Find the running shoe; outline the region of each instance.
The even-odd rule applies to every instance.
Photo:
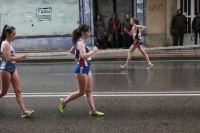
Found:
[[[119,66],[123,69],[128,69],[128,65],[121,65]]]
[[[33,114],[34,112],[34,110],[31,110],[27,109],[23,112],[22,113],[22,118],[25,118]]]
[[[92,111],[90,111],[89,114],[91,116],[104,116],[104,113],[96,110]]]
[[[152,62],[149,66],[148,64],[147,70],[148,70],[153,66]]]
[[[62,113],[64,112],[64,108],[67,106],[64,104],[63,103],[64,99],[62,98],[59,99],[59,104],[58,108],[61,114]]]

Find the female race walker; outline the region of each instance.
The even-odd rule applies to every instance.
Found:
[[[74,69],[76,80],[77,78],[78,87],[78,91],[71,93],[66,99],[60,98],[58,107],[60,112],[63,113],[64,109],[65,108],[67,103],[84,95],[85,93],[86,95],[87,101],[90,107],[90,110],[89,115],[94,116],[102,116],[105,114],[104,113],[97,111],[95,108],[92,93],[91,95],[92,90],[92,86],[93,82],[92,75],[90,68],[90,63],[91,57],[94,53],[98,51],[98,49],[97,47],[93,47],[93,48],[90,52],[85,42],[90,36],[90,27],[87,25],[83,24],[78,28],[73,31],[72,43],[73,41],[74,46],[71,48],[70,53],[75,54],[75,57],[77,62]]]
[[[127,29],[125,29],[123,30],[131,36],[133,36],[134,41],[133,42],[133,43],[129,49],[128,54],[127,60],[125,64],[120,66],[122,68],[128,68],[128,63],[130,62],[132,53],[134,52],[137,47],[138,49],[145,58],[147,61],[148,65],[147,69],[150,69],[153,65],[150,60],[148,56],[144,50],[141,44],[143,43],[140,42],[141,38],[141,32],[147,27],[140,25],[139,26],[139,22],[138,19],[134,18],[131,18],[130,22],[132,26],[132,29],[129,33]]]
[[[0,68],[0,72],[2,83],[2,87],[0,93],[0,98],[1,98],[6,95],[10,85],[10,83],[12,84],[16,97],[18,103],[22,111],[22,118],[27,117],[33,114],[34,112],[34,110],[30,110],[25,108],[23,100],[21,93],[20,80],[18,73],[18,72],[15,65],[15,61],[26,58],[27,56],[27,54],[22,54],[18,56],[15,55],[15,51],[10,43],[15,40],[16,31],[14,27],[5,25],[1,36],[1,56],[2,60]]]

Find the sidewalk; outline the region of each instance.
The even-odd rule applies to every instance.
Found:
[[[183,47],[178,46],[174,47],[170,46],[171,47],[166,47],[148,48],[144,48],[148,55],[151,60],[167,60],[186,59],[200,59],[200,46],[194,46],[198,48],[194,49],[193,46],[187,47],[181,46]],[[74,55],[70,54],[67,50],[67,52],[58,52],[38,53],[28,53],[28,55],[27,59],[19,61],[20,62],[69,62],[74,61]],[[126,60],[127,56],[128,49],[108,49],[104,50],[100,50],[92,56],[93,61],[117,61]],[[137,48],[132,55],[132,60],[145,60],[141,53],[140,53]],[[21,53],[16,53],[19,54]]]

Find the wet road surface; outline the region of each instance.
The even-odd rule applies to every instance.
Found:
[[[18,64],[17,66],[20,76],[23,95],[26,106],[35,110],[35,114],[30,118],[25,119],[20,117],[20,110],[14,96],[12,87],[9,91],[8,95],[0,100],[0,133],[46,133],[50,132],[55,133],[59,132],[66,133],[140,133],[198,133],[200,129],[200,73],[199,69],[200,65],[200,60],[189,61],[154,61],[154,67],[150,70],[146,70],[147,65],[146,62],[140,61],[131,62],[129,69],[125,70],[120,69],[119,66],[125,62],[93,62],[92,68],[94,83],[94,97],[96,108],[105,113],[105,117],[92,117],[88,116],[89,108],[84,96],[67,104],[64,114],[60,114],[57,109],[58,103],[58,98],[66,96],[72,92],[77,90],[77,86],[73,71],[73,63],[32,64]]]

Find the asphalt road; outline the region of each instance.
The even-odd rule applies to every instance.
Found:
[[[17,66],[20,76],[23,95],[26,106],[35,110],[35,114],[29,118],[21,118],[19,107],[14,96],[12,86],[9,90],[8,95],[0,100],[0,133],[55,133],[59,132],[64,133],[198,133],[200,130],[200,93],[199,85],[200,73],[199,69],[200,65],[200,60],[178,60],[174,61],[154,61],[154,67],[150,70],[146,70],[147,62],[139,61],[131,62],[129,69],[123,71],[119,66],[125,62],[93,62],[92,67],[94,82],[93,92],[96,108],[105,113],[105,117],[92,117],[88,115],[89,109],[84,96],[67,104],[64,114],[60,114],[57,109],[59,97],[65,97],[72,92],[77,90],[77,86],[73,71],[74,62],[67,63],[29,64],[18,64]]]

